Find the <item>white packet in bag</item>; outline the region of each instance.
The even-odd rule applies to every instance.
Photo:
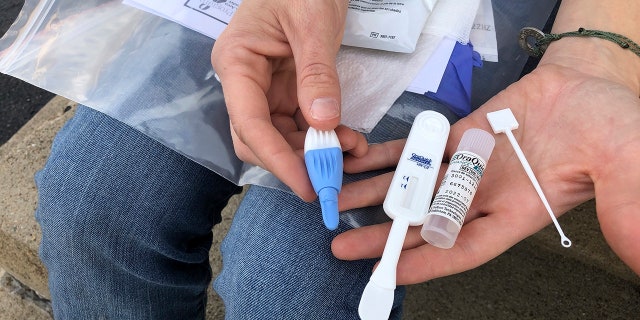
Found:
[[[395,1],[379,0],[350,0],[347,13],[344,36],[342,41],[343,45],[406,53],[411,53],[415,50],[418,39],[421,33],[430,11],[423,0],[399,0]]]

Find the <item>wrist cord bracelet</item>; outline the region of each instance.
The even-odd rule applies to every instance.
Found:
[[[531,27],[526,27],[521,29],[519,35],[519,46],[523,49],[531,56],[536,57],[541,57],[544,53],[548,45],[553,41],[561,39],[564,37],[595,37],[611,41],[619,45],[621,48],[630,50],[640,57],[640,45],[639,45],[630,39],[622,35],[610,32],[580,28],[576,31],[569,32],[558,34],[546,34],[537,28]]]

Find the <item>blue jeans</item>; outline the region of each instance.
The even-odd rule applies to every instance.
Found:
[[[164,146],[123,124],[89,108],[80,106],[73,117],[57,135],[47,165],[35,176],[40,196],[36,216],[42,229],[41,257],[49,272],[49,285],[56,319],[204,319],[206,290],[211,278],[208,254],[212,241],[212,227],[221,220],[220,212],[232,195],[239,192],[240,188]],[[357,308],[361,294],[370,276],[375,260],[341,261],[332,256],[329,243],[336,234],[351,227],[344,221],[336,232],[327,231],[322,222],[318,203],[305,203],[289,193],[269,188],[251,187],[235,215],[231,228],[222,245],[223,270],[213,285],[225,303],[227,319],[357,319]],[[387,116],[368,138],[373,143],[406,136],[409,127],[401,112],[399,117]],[[394,110],[434,108],[423,104],[425,98],[405,93],[394,106]],[[400,319],[404,290],[398,288],[391,319]],[[378,207],[353,212],[354,217],[365,216],[369,210],[380,212]]]

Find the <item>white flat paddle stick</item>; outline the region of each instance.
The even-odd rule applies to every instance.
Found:
[[[498,111],[487,113],[487,118],[495,134],[501,133],[505,133],[516,153],[524,169],[551,218],[561,238],[561,244],[567,248],[571,246],[571,241],[563,232],[536,178],[517,141],[511,131],[518,128],[519,124],[509,107]]]

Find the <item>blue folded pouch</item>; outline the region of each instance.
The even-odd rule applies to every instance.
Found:
[[[428,92],[424,94],[430,98],[446,105],[457,115],[461,117],[468,115],[471,111],[471,102],[472,72],[474,67],[482,67],[482,60],[479,53],[475,52],[471,43],[463,44],[456,42],[437,92]]]

